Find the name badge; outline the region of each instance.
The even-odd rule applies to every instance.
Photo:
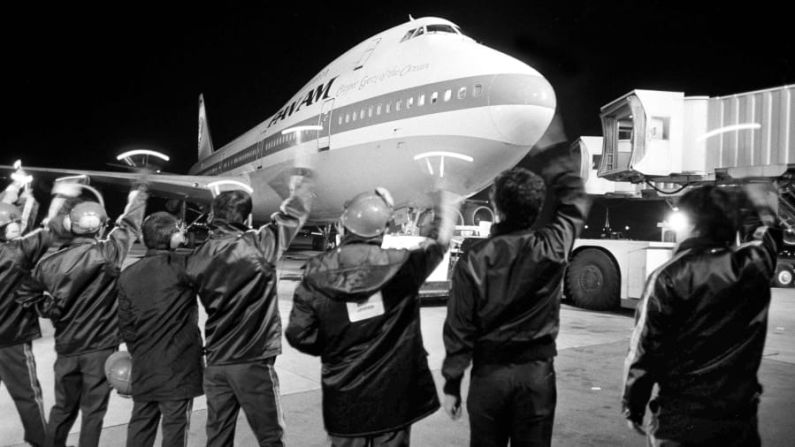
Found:
[[[356,322],[379,316],[385,313],[383,302],[383,298],[380,291],[366,299],[358,302],[346,302],[349,319],[352,322]]]

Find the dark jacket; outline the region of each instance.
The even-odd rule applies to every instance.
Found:
[[[746,418],[754,414],[761,387],[756,376],[761,360],[765,341],[770,293],[770,281],[775,270],[777,250],[781,242],[781,232],[774,226],[743,225],[757,229],[745,231],[744,238],[747,242],[735,247],[702,238],[689,239],[682,242],[671,260],[656,270],[649,278],[636,315],[637,320],[625,364],[623,410],[626,417],[637,422],[641,422],[654,384],[659,384],[659,395],[655,402],[665,411],[709,419]]]
[[[442,371],[446,380],[445,394],[459,395],[461,379],[471,360],[475,369],[483,365],[498,365],[550,358],[556,355],[555,341],[558,334],[561,282],[573,243],[584,224],[590,202],[584,192],[582,178],[570,173],[562,173],[551,180],[550,189],[558,200],[550,223],[538,229],[523,228],[508,222],[494,225],[489,238],[474,244],[456,264],[443,334],[446,353]]]
[[[382,249],[377,245],[354,241],[310,260],[307,265],[304,278],[295,291],[294,302],[286,335],[291,345],[303,352],[322,357],[323,412],[326,431],[335,436],[363,436],[398,430],[436,411],[439,407],[436,389],[428,366],[420,329],[418,290],[441,260],[446,247],[435,242],[414,250]]]
[[[30,272],[38,261],[46,252],[51,238],[49,232],[45,230],[37,230],[21,238],[0,244],[0,348],[30,341],[41,336],[38,318],[34,308],[24,306],[16,301],[16,292],[22,282],[30,276]]]
[[[31,281],[23,283],[19,292],[20,300],[29,302],[39,300],[37,307],[41,315],[52,320],[55,330],[55,350],[59,355],[70,356],[115,347],[119,344],[116,282],[123,262],[139,233],[145,210],[147,194],[140,190],[128,204],[123,215],[119,217],[116,227],[111,231],[106,239],[100,240],[88,237],[76,237],[65,247],[42,258],[34,269]]]
[[[281,211],[272,216],[273,221],[257,230],[251,230],[242,225],[231,224],[215,219],[211,237],[193,252],[188,261],[188,277],[196,286],[207,315],[205,326],[207,365],[235,364],[273,357],[281,353],[281,342],[282,334],[276,287],[277,279],[275,263],[287,248],[307,218],[308,210],[304,200],[298,196],[291,196],[282,205]]]
[[[118,281],[119,325],[122,336],[133,359],[132,378],[132,395],[135,401],[163,401],[189,399],[202,394],[203,362],[202,339],[198,324],[198,311],[197,296],[186,274],[187,257],[167,250],[148,250],[144,258],[122,271]]]

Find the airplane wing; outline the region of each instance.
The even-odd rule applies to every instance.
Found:
[[[223,185],[235,185],[250,188],[250,182],[248,177],[243,175],[221,176],[205,176],[170,174],[151,174],[148,179],[150,194],[169,199],[186,200],[199,203],[211,203],[213,196],[213,188],[227,189]],[[100,184],[114,185],[124,187],[128,187],[140,179],[140,175],[135,173],[47,168],[23,166],[26,172],[39,176],[50,178],[73,175],[84,175],[89,177],[93,185]],[[6,165],[0,165],[0,171],[15,171],[14,167]]]

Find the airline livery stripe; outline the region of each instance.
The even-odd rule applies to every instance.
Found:
[[[324,131],[308,130],[300,132],[300,141],[305,142],[375,125],[427,115],[490,106],[527,104],[526,96],[512,94],[512,87],[527,89],[529,83],[538,82],[540,91],[546,89],[546,81],[541,77],[518,74],[514,75],[500,75],[500,88],[490,88],[496,75],[470,77],[419,86],[373,97],[366,100],[334,108],[322,116],[316,115],[288,127],[322,124]],[[199,162],[197,175],[213,175],[228,171],[296,145],[299,140],[298,132],[282,136],[280,127],[265,138],[232,153],[223,149],[208,159]],[[555,98],[538,96],[531,105],[554,108]],[[325,101],[341,101],[345,99],[331,98]]]

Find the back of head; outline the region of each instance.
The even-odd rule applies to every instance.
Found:
[[[518,227],[528,228],[534,224],[543,206],[546,193],[546,188],[542,178],[529,170],[521,167],[516,167],[500,173],[495,180],[491,192],[492,198],[499,212],[503,215],[506,222]]]
[[[20,236],[19,231],[20,228],[21,214],[16,206],[6,203],[0,202],[0,241],[8,241]]]
[[[143,240],[147,248],[153,249],[166,250],[172,248],[172,237],[181,231],[179,227],[179,220],[174,216],[167,212],[161,211],[149,215],[144,221],[142,225]]]
[[[241,224],[245,222],[252,210],[252,202],[251,197],[247,192],[237,190],[227,191],[222,192],[213,199],[211,207],[214,220],[219,219],[231,223],[236,223]]]
[[[697,235],[720,243],[729,243],[734,240],[738,229],[738,210],[733,196],[728,192],[718,187],[711,185],[706,185],[687,192],[679,200],[677,205],[687,217]]]
[[[342,224],[346,230],[362,238],[374,238],[383,234],[392,215],[394,203],[390,193],[384,188],[379,187],[374,190],[358,194],[352,199],[345,204],[345,208],[340,219]]]
[[[103,206],[96,202],[92,201],[83,201],[74,205],[69,212],[68,217],[64,219],[64,226],[69,228],[73,234],[80,235],[97,235],[105,225],[107,221],[107,214]]]

